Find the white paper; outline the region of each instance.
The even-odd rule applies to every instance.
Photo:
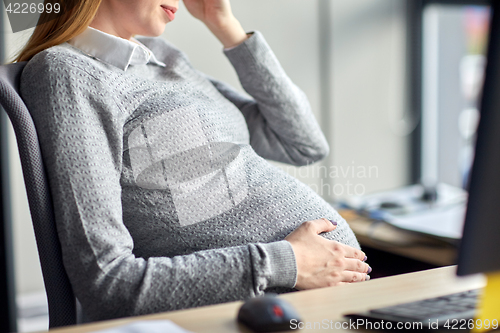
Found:
[[[392,190],[356,197],[349,198],[345,203],[348,207],[353,208],[368,214],[372,214],[392,225],[400,228],[446,238],[455,239],[460,239],[462,235],[465,216],[467,197],[467,192],[462,189],[458,188],[442,183],[437,185],[437,200],[433,202],[426,202],[421,200],[424,188],[420,185],[413,185]],[[385,202],[391,202],[397,204],[400,208],[390,209],[382,209],[381,204]]]
[[[462,235],[466,209],[465,204],[458,204],[448,207],[427,210],[411,214],[396,216],[386,216],[385,221],[397,227],[405,229],[429,234],[441,237],[456,239],[460,239]]]
[[[166,333],[164,332],[173,333],[193,333],[190,331],[186,330],[169,320],[150,320],[148,321],[139,321],[126,325],[98,331],[94,331],[94,333]]]

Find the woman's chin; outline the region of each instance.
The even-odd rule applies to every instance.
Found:
[[[157,37],[163,34],[165,30],[166,26],[166,24],[163,24],[163,25],[155,27],[153,27],[141,33],[137,33],[137,35],[140,35],[150,37]]]

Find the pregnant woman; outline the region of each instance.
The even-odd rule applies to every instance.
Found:
[[[260,32],[246,33],[232,13],[229,0],[183,0],[191,15],[202,21],[223,44],[225,54],[234,67],[244,88],[252,98],[242,95],[229,86],[195,70],[181,51],[158,37],[175,17],[179,0],[81,0],[54,19],[38,26],[17,60],[29,60],[21,78],[21,94],[32,114],[37,128],[52,193],[65,266],[76,295],[89,321],[158,312],[244,299],[272,290],[308,289],[365,280],[371,268],[364,262],[366,258],[352,232],[336,211],[307,186],[268,163],[266,159],[297,165],[306,165],[325,157],[328,152],[327,142],[312,114],[306,96],[286,75]]]

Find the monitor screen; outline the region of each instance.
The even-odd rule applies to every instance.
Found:
[[[457,275],[464,275],[482,272],[500,271],[500,135],[500,7],[497,1],[493,1],[490,35],[488,47],[484,85],[480,106],[480,119],[478,128],[474,161],[472,167],[469,190],[469,197],[462,241],[459,251]]]

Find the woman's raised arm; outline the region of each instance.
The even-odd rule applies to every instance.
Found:
[[[240,23],[234,16],[232,12],[229,0],[184,0],[184,3],[189,12],[196,18],[203,22],[221,42],[225,48],[230,48],[241,44],[247,37],[247,36]]]
[[[295,165],[306,165],[317,161],[327,156],[329,152],[329,146],[323,134],[312,113],[307,97],[288,77],[262,35],[258,32],[251,34],[248,38],[240,24],[231,11],[229,0],[184,0],[185,5],[192,15],[202,21],[224,45],[226,55],[236,70],[243,87],[254,99],[246,98],[227,85],[212,79],[213,83],[225,97],[232,101],[242,112],[245,117],[250,134],[251,145],[258,154],[265,158]]]
[[[209,78],[217,89],[228,99],[239,108],[245,118],[250,136],[250,142],[254,150],[264,158],[294,165],[307,165],[322,159],[329,154],[329,146],[311,110],[309,102],[304,92],[292,82],[283,69],[261,33],[256,32],[237,47],[224,51],[237,73],[244,90],[253,98],[248,98],[230,86],[215,79]]]

